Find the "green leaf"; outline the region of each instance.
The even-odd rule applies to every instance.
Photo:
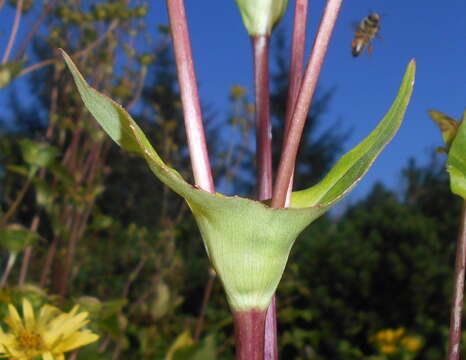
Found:
[[[174,342],[170,347],[165,358],[165,360],[174,360],[174,356],[177,351],[184,348],[191,346],[195,343],[191,336],[188,330],[186,330],[178,336]]]
[[[15,61],[17,62],[12,62],[4,64],[0,64],[0,89],[4,88],[5,87],[19,74],[22,69],[24,62],[25,61]]]
[[[216,353],[215,340],[213,335],[209,335],[199,343],[185,348],[182,348],[176,351],[173,357],[173,360],[213,360],[217,359]]]
[[[455,138],[460,124],[461,123],[439,111],[433,110],[428,111],[428,112],[432,119],[438,126],[442,134],[443,139],[446,145],[446,149],[444,149],[446,153],[448,153],[454,138]]]
[[[69,57],[63,53],[65,59],[87,108],[113,140],[123,148],[144,157],[150,168],[157,178],[186,200],[197,222],[209,257],[223,284],[231,307],[236,310],[266,309],[283,273],[292,246],[296,238],[302,230],[336,203],[364,174],[399,127],[411,94],[414,78],[414,61],[409,65],[397,98],[386,116],[373,132],[359,145],[352,150],[341,159],[322,182],[310,189],[293,194],[292,207],[285,209],[273,209],[259,202],[239,197],[231,197],[205,192],[190,185],[173,169],[167,166],[160,158],[136,123],[122,107],[106,96],[89,87]]]
[[[404,117],[405,112],[411,96],[413,88],[415,71],[415,63],[413,59],[409,64],[397,96],[390,109],[375,129],[358,145],[342,157],[330,171],[321,182],[311,188],[293,193],[292,199],[291,203],[292,207],[325,206],[331,205],[342,198],[363,176],[383,149],[393,137],[399,128]]]
[[[40,142],[36,142],[29,139],[23,139],[19,142],[23,158],[31,167],[35,168],[39,168],[46,167],[52,164],[58,155],[60,150],[46,143]]]
[[[15,253],[19,252],[28,246],[41,239],[39,235],[17,224],[12,224],[0,229],[0,245],[10,252]]]
[[[466,122],[463,120],[452,143],[448,154],[447,169],[450,175],[450,186],[453,193],[460,196],[466,200]]]

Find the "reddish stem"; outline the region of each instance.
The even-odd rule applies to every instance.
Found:
[[[22,13],[23,1],[24,0],[18,0],[14,21],[10,35],[4,55],[2,59],[2,64],[6,64],[8,60],[14,45],[19,27]]]
[[[287,105],[285,123],[285,139],[289,131],[289,128],[291,123],[291,119],[303,76],[306,29],[308,10],[308,0],[296,0],[295,6],[293,30],[290,67],[289,76],[289,83]]]
[[[291,124],[291,120],[301,84],[303,75],[305,46],[308,8],[308,0],[296,0],[295,6],[293,30],[291,56],[289,76],[289,84],[285,123],[284,139],[288,138],[289,129]],[[290,178],[286,196],[285,207],[288,207],[290,204],[294,178],[294,167]]]
[[[233,311],[234,324],[235,328],[236,356],[236,360],[264,360],[264,338],[265,316],[265,311],[261,310],[253,309],[248,311]]]
[[[283,207],[285,203],[290,180],[294,170],[297,153],[305,122],[312,99],[317,83],[321,68],[336,21],[341,6],[342,0],[328,0],[315,40],[309,61],[296,102],[292,117],[288,135],[285,140],[273,193],[272,206],[276,208]]]
[[[451,309],[450,327],[449,338],[448,355],[447,360],[459,360],[460,356],[461,327],[462,323],[463,302],[464,292],[465,269],[466,265],[466,200],[463,205],[463,210],[462,212],[460,229],[457,242],[457,246],[455,268],[454,285]]]
[[[209,160],[202,119],[201,110],[194,68],[189,34],[183,0],[166,0],[168,12],[177,68],[178,77],[181,93],[181,98],[183,106],[184,118],[193,172],[196,185],[205,190],[211,192],[215,191]]]
[[[270,106],[269,75],[269,49],[270,35],[263,35],[251,37],[254,57],[254,82],[256,107],[255,112],[256,134],[256,153],[258,188],[258,200],[264,200],[270,199],[272,195],[272,152],[271,139]],[[276,319],[275,296],[266,314],[265,329],[265,341],[264,354],[278,354],[277,341],[277,326]],[[277,359],[275,358],[266,357],[266,359]]]
[[[269,81],[269,35],[251,37],[252,41],[254,57],[254,75],[255,97],[256,107],[255,111],[256,131],[256,153],[258,184],[258,199],[263,200],[270,199],[272,194],[272,161],[271,138],[270,110]]]
[[[277,296],[273,295],[271,303],[267,311],[266,316],[265,324],[264,353],[264,360],[278,360],[278,344],[277,325],[276,302],[276,297]]]
[[[206,314],[208,305],[211,295],[216,276],[216,272],[213,268],[209,268],[209,278],[207,284],[205,288],[202,302],[201,309],[199,316],[197,320],[196,326],[194,334],[194,341],[197,342],[199,341],[201,336],[204,324]]]

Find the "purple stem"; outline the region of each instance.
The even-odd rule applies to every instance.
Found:
[[[288,135],[285,140],[277,174],[272,200],[272,207],[279,208],[285,205],[288,188],[294,170],[297,152],[310,105],[314,94],[321,68],[342,2],[344,0],[328,0],[315,40],[309,61],[296,102],[292,117]]]
[[[264,360],[264,338],[265,316],[265,311],[254,309],[247,311],[233,311],[234,324],[235,328],[236,356],[236,360]]]
[[[256,155],[258,186],[258,200],[266,200],[272,198],[272,152],[271,139],[270,106],[269,81],[269,51],[270,35],[252,36],[252,42],[254,58],[254,81],[255,95],[256,149]],[[278,357],[277,340],[277,326],[276,317],[275,298],[274,296],[266,314],[265,329],[265,346],[264,351],[265,355],[265,359],[275,359]]]
[[[460,355],[461,328],[463,307],[464,287],[466,260],[466,200],[463,205],[463,210],[462,212],[460,229],[457,242],[457,246],[454,279],[454,286],[452,299],[450,325],[448,355],[447,360],[459,360]]]
[[[271,138],[270,109],[269,82],[269,63],[268,59],[269,55],[269,35],[253,36],[252,41],[254,57],[254,75],[255,97],[256,108],[255,111],[256,133],[256,155],[258,183],[258,200],[264,200],[270,199],[272,194],[272,161]]]
[[[187,22],[183,0],[166,0],[167,5],[176,63],[185,123],[189,149],[193,172],[196,185],[202,189],[214,193],[215,189],[209,160],[207,147],[202,119],[201,110],[197,86]]]
[[[264,352],[264,360],[278,360],[278,345],[277,324],[276,301],[276,297],[277,296],[273,295],[271,303],[268,309],[266,314],[265,327]]]

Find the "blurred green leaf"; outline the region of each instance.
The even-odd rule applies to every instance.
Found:
[[[0,64],[0,89],[4,88],[5,87],[18,75],[21,70],[23,66],[24,61],[19,61],[17,62],[12,62],[4,64]]]
[[[59,153],[58,149],[46,143],[40,142],[36,142],[29,139],[23,139],[19,142],[23,158],[31,167],[35,168],[39,168],[46,167],[52,164],[54,160],[55,160]]]
[[[182,348],[176,351],[173,357],[173,360],[213,360],[217,359],[216,352],[216,348],[215,339],[213,335],[209,335],[198,344],[189,346],[185,348]]]
[[[17,224],[12,224],[7,226],[0,229],[0,245],[9,251],[13,253],[17,253],[21,251],[28,246],[41,239],[41,238],[38,234],[27,229]]]
[[[192,346],[194,343],[194,341],[190,334],[191,333],[187,330],[186,330],[178,336],[170,347],[165,358],[165,360],[175,360],[174,356],[175,354],[178,350]]]

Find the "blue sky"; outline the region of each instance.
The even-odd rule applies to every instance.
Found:
[[[410,59],[415,57],[417,65],[415,90],[403,124],[395,138],[379,158],[355,192],[356,196],[367,191],[375,181],[382,181],[391,187],[400,186],[399,175],[409,157],[415,157],[422,163],[426,162],[434,148],[441,145],[441,135],[426,113],[427,109],[437,109],[459,119],[466,105],[466,2],[462,0],[452,0],[441,2],[436,0],[416,1],[347,0],[343,5],[322,72],[319,85],[324,88],[337,87],[326,118],[328,124],[342,126],[353,130],[346,144],[346,149],[351,148],[367,135],[387,111],[396,94],[403,74]],[[227,109],[226,94],[230,85],[238,83],[251,87],[252,65],[250,43],[242,24],[234,1],[204,0],[187,0],[186,4],[196,68],[199,78],[201,95],[220,109]],[[362,55],[355,59],[350,54],[350,46],[353,35],[351,24],[365,17],[371,10],[382,15],[381,32],[382,40],[375,40],[372,56]],[[309,48],[320,18],[325,1],[310,1]],[[166,21],[166,13],[162,2],[153,2],[151,13],[155,22]],[[290,1],[288,11],[282,25],[290,34],[294,1]]]
[[[355,192],[353,198],[366,192],[375,181],[382,181],[392,187],[399,186],[399,173],[409,157],[416,157],[421,163],[426,161],[434,147],[441,145],[440,134],[425,112],[429,109],[438,109],[458,119],[466,106],[466,2],[462,0],[439,1],[435,0],[394,0],[390,1],[374,0],[345,0],[343,5],[318,85],[325,89],[336,88],[324,126],[339,126],[353,130],[345,145],[347,150],[364,138],[384,115],[395,96],[405,69],[410,59],[415,57],[417,65],[415,90],[402,127],[396,137],[379,158]],[[228,113],[228,91],[232,84],[246,85],[251,89],[252,63],[250,42],[242,25],[240,15],[233,0],[186,0],[186,8],[189,20],[195,64],[200,86],[201,97],[213,107],[221,119]],[[371,10],[382,15],[381,35],[384,40],[375,40],[372,56],[362,55],[355,59],[350,56],[350,46],[353,35],[351,24],[364,18]],[[155,31],[156,25],[167,22],[164,1],[150,1],[149,28]],[[325,2],[311,0],[308,47],[312,42]],[[0,14],[1,54],[4,48],[6,36],[11,25],[11,12],[4,11]],[[292,15],[294,2],[290,0],[289,8],[282,25],[290,35]],[[0,90],[0,105],[6,106],[7,92]],[[23,29],[29,24],[25,21],[22,25]]]

